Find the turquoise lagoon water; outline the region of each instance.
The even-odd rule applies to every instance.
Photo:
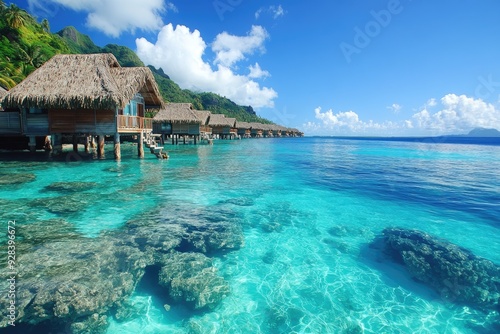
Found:
[[[415,333],[489,333],[499,314],[489,314],[445,301],[429,288],[412,280],[400,266],[373,260],[368,245],[384,228],[397,226],[418,229],[446,239],[500,265],[500,146],[337,140],[329,138],[286,138],[233,141],[218,141],[212,146],[167,146],[171,159],[162,162],[151,155],[142,160],[136,158],[136,147],[122,144],[122,162],[113,161],[108,147],[109,160],[81,160],[74,157],[59,161],[46,161],[45,157],[29,158],[24,154],[9,160],[1,156],[0,169],[35,175],[33,183],[0,187],[0,200],[19,201],[19,206],[2,215],[2,219],[16,219],[19,225],[50,218],[63,218],[75,225],[78,231],[89,238],[98,238],[101,231],[119,228],[142,213],[164,205],[181,205],[189,209],[216,208],[219,202],[244,198],[246,205],[233,205],[244,234],[244,247],[218,256],[214,260],[219,272],[230,284],[231,293],[213,311],[193,312],[181,305],[175,305],[167,312],[160,297],[145,289],[137,289],[129,302],[144,306],[142,314],[121,322],[111,320],[107,333]],[[95,186],[78,194],[84,204],[77,212],[59,213],[26,206],[27,199],[57,196],[44,188],[53,182],[95,181]]]

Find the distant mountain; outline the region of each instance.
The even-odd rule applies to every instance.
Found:
[[[499,131],[495,129],[480,128],[476,128],[472,130],[466,135],[469,137],[500,137],[500,131]]]
[[[56,33],[66,42],[72,54],[73,53],[78,54],[101,53],[101,48],[94,44],[94,43],[89,36],[79,33],[76,28],[72,26],[68,26]]]
[[[50,32],[50,26],[47,20],[38,23],[36,19],[24,10],[19,11],[22,18],[18,26],[14,26],[8,18],[13,15],[18,7],[14,5],[7,8],[0,5],[0,86],[11,89],[33,71],[54,55],[62,53],[66,54],[113,53],[122,67],[145,66],[135,52],[127,47],[114,44],[109,44],[102,48],[96,45],[90,37],[79,32],[75,27],[69,26],[54,34]],[[226,98],[210,92],[193,92],[186,89],[182,89],[161,69],[156,69],[150,66],[163,97],[168,102],[177,102],[192,103],[195,109],[202,110],[209,110],[215,113],[221,113],[241,121],[267,123],[272,122],[258,116],[251,106],[241,106]]]

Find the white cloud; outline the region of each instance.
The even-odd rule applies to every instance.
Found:
[[[472,129],[478,127],[493,128],[500,129],[500,110],[493,105],[482,100],[469,97],[463,95],[449,94],[440,99],[440,110],[435,112],[429,111],[429,107],[435,107],[439,104],[435,99],[431,99],[426,102],[419,112],[415,113],[410,119],[396,122],[390,121],[378,122],[361,120],[355,112],[351,111],[334,113],[331,109],[323,113],[319,107],[315,109],[315,117],[318,122],[309,122],[304,124],[304,130],[309,134],[340,135],[379,135],[383,136],[400,135],[428,135],[459,134],[466,133]]]
[[[171,23],[161,28],[155,45],[144,38],[136,39],[137,53],[141,60],[147,64],[163,69],[181,88],[199,91],[206,91],[213,92],[226,97],[241,105],[250,105],[255,108],[264,107],[273,107],[277,94],[272,88],[262,87],[248,76],[236,74],[232,69],[222,63],[217,64],[216,70],[212,69],[211,65],[203,60],[203,55],[207,46],[198,30],[190,31],[188,27],[179,25],[174,28]]]
[[[395,103],[391,104],[393,105],[387,107],[387,109],[391,110],[393,113],[398,114],[401,109],[401,106],[399,104]]]
[[[367,122],[361,120],[355,112],[351,111],[334,113],[332,109],[325,112],[321,112],[321,107],[315,108],[315,118],[320,121],[320,123],[310,122],[304,124],[304,130],[309,134],[332,135],[373,135],[377,134],[392,135],[396,133],[404,127],[408,127],[404,124],[396,124],[395,122],[387,121],[382,123],[378,123],[371,120]]]
[[[262,7],[258,10],[256,11],[255,16],[256,19],[259,19],[263,13],[271,14],[270,15],[274,18],[272,19],[276,19],[285,15],[285,12],[281,5],[275,6],[273,5],[266,8],[267,7]]]
[[[495,106],[482,100],[469,97],[462,95],[448,94],[441,99],[442,109],[437,112],[432,113],[426,108],[417,113],[412,116],[412,122],[421,129],[428,132],[439,133],[460,133],[468,131],[473,128],[478,127],[487,127],[500,128],[500,110],[495,108]]]
[[[248,76],[249,78],[253,78],[255,79],[269,77],[270,75],[270,73],[268,71],[262,70],[259,64],[257,63],[256,62],[254,66],[250,65],[249,68],[250,72]]]
[[[232,66],[237,62],[245,59],[245,55],[252,54],[257,50],[265,53],[264,42],[269,36],[266,30],[260,26],[252,26],[251,30],[247,36],[239,36],[231,35],[226,32],[219,33],[212,44],[212,49],[216,54],[215,64],[221,64],[228,67]]]
[[[155,31],[159,29],[164,25],[160,15],[168,11],[177,11],[176,7],[171,3],[161,0],[143,0],[139,1],[133,0],[28,0],[30,8],[37,8],[42,9],[51,4],[57,4],[73,10],[88,13],[86,24],[90,27],[94,28],[103,32],[108,36],[119,37],[121,33],[127,31],[134,34],[136,29],[147,31]]]

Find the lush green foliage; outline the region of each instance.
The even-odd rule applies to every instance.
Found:
[[[43,19],[40,24],[24,10],[12,4],[7,7],[4,2],[0,0],[0,86],[10,89],[50,58],[56,54],[63,53],[83,54],[104,52],[114,54],[121,66],[127,67],[134,66],[145,66],[139,58],[132,50],[124,46],[109,44],[102,48],[94,44],[90,37],[79,32],[73,27],[67,27],[56,33],[51,35],[49,20]],[[150,67],[153,72],[163,98],[168,102],[187,103],[192,103],[195,109],[202,110],[209,110],[214,113],[221,113],[236,118],[241,121],[271,123],[268,120],[258,117],[250,106],[246,107],[238,105],[228,99],[213,93],[200,93],[182,89],[164,73],[162,69],[157,69]]]

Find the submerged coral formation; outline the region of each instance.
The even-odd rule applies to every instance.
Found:
[[[181,302],[195,309],[213,309],[229,292],[229,287],[225,280],[217,274],[211,259],[206,254],[239,248],[243,241],[237,218],[228,211],[224,214],[218,215],[208,209],[182,211],[181,207],[157,209],[136,220],[129,222],[123,229],[102,233],[98,238],[86,238],[79,234],[72,224],[61,219],[41,221],[20,227],[17,237],[19,241],[17,262],[16,291],[17,324],[34,326],[49,323],[54,327],[70,333],[104,333],[110,316],[119,318],[127,312],[127,301],[144,275],[148,267],[160,268],[157,283],[173,304]],[[8,325],[7,308],[9,300],[0,299],[0,328]],[[7,278],[7,267],[4,262],[0,274]],[[7,281],[0,282],[1,291],[8,290]],[[7,248],[6,243],[0,248]]]
[[[467,304],[476,308],[493,310],[498,309],[500,302],[500,266],[488,260],[475,255],[468,250],[420,231],[397,228],[386,228],[383,232],[383,242],[385,246],[385,251],[394,259],[405,266],[413,278],[427,284],[439,292],[442,297],[450,301]]]

